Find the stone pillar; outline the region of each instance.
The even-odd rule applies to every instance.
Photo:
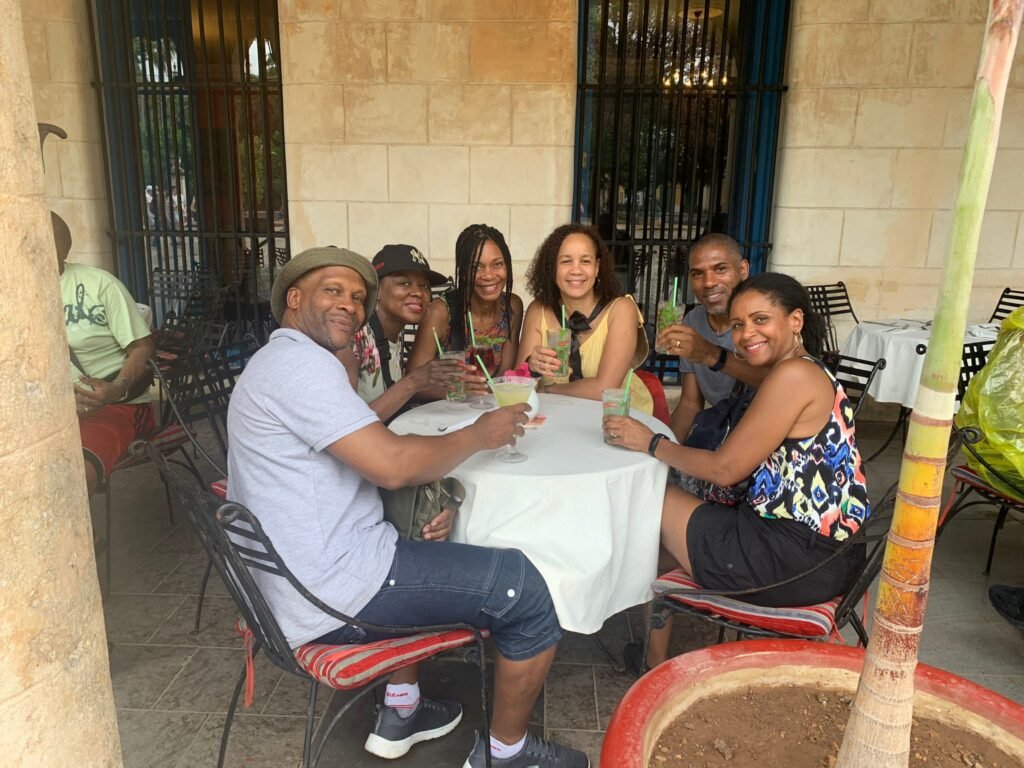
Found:
[[[44,184],[19,0],[0,0],[0,149],[0,342],[0,525],[4,543],[0,566],[0,643],[4,656],[0,674],[0,760],[5,766],[121,766],[121,760],[77,423],[68,377],[69,362],[59,300],[57,267]]]

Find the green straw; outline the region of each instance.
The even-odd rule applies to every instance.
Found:
[[[676,304],[678,284],[678,276],[673,279],[672,305]]]
[[[630,394],[630,390],[631,382],[633,375],[634,369],[630,368],[627,375],[624,388],[625,392],[625,397],[628,401]]]
[[[437,348],[439,356],[443,356],[443,349],[438,336],[435,329],[432,328],[432,330]]]
[[[564,303],[561,306],[561,326],[563,329],[566,327],[565,322],[565,313],[566,315]]]
[[[469,328],[471,332],[471,346],[476,347],[475,336],[475,331],[473,325],[472,317],[471,312],[467,312],[467,317]]]
[[[494,382],[485,365],[479,355],[475,355],[475,358],[478,362],[493,392],[494,386]]]

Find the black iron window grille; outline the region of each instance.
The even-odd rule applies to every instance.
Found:
[[[705,234],[722,231],[738,239],[755,272],[764,270],[770,248],[769,229],[780,105],[784,87],[782,77],[789,3],[783,0],[584,0],[581,4],[573,219],[596,225],[610,245],[623,286],[635,296],[651,329],[658,298],[666,296],[677,277],[681,296],[687,296],[686,255],[691,244]]]
[[[183,298],[167,286],[203,286],[198,302],[237,330],[264,339],[269,329],[269,292],[276,271],[289,257],[277,2],[270,0],[94,0],[92,16],[105,137],[111,229],[118,274],[138,298],[152,304],[157,325],[176,314]]]

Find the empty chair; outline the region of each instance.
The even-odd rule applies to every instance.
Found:
[[[839,346],[834,320],[837,316],[850,315],[855,323],[859,321],[854,311],[844,282],[840,281],[834,284],[811,285],[805,286],[808,293],[812,308],[824,318],[828,331],[826,350],[832,352],[838,352]]]
[[[1002,291],[995,308],[990,318],[989,322],[994,322],[1003,320],[1014,310],[1024,305],[1024,290],[1014,289],[1007,287]]]
[[[822,355],[822,359],[830,369],[843,388],[853,407],[854,418],[859,411],[865,395],[870,387],[878,371],[886,368],[886,361],[884,357],[874,361],[860,359],[839,354]]]
[[[229,704],[220,747],[218,768],[224,764],[230,731],[241,691],[247,682],[254,683],[252,657],[261,651],[279,668],[309,682],[310,688],[301,767],[316,766],[329,736],[344,714],[396,671],[455,648],[475,645],[474,660],[479,669],[483,736],[487,744],[487,703],[483,645],[484,633],[466,625],[450,625],[396,629],[368,624],[334,610],[305,588],[280,557],[255,516],[239,504],[225,503],[170,466],[159,453],[149,449],[149,457],[156,463],[177,504],[185,513],[230,593],[242,617],[240,626],[246,638],[247,655]],[[395,634],[394,638],[352,645],[328,645],[312,642],[292,650],[250,570],[254,569],[288,581],[297,593],[296,599],[304,599],[340,622],[373,631]],[[324,725],[314,734],[317,698],[322,685],[332,689],[359,691]]]
[[[994,338],[980,341],[964,344],[957,388],[956,401],[961,402],[973,376],[983,368],[987,360],[988,355],[995,343]]]

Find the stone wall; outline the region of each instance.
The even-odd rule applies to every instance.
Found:
[[[517,293],[524,294],[523,274],[539,243],[553,227],[570,219],[577,41],[576,2],[564,0],[279,0],[288,194],[293,252],[316,244],[346,245],[370,257],[387,242],[407,242],[420,247],[440,272],[453,272],[455,239],[464,226],[478,222],[490,223],[506,235],[513,257]]]
[[[113,269],[112,248],[108,233],[109,223],[103,150],[98,98],[92,83],[95,79],[88,3],[83,0],[21,0],[24,34],[28,56],[37,121],[56,124],[68,132],[66,142],[53,135],[47,141],[44,155],[46,188],[49,205],[68,222],[74,238],[70,260]]]
[[[773,236],[772,268],[791,273],[810,283],[846,281],[859,318],[930,317],[936,301],[973,81],[977,69],[987,9],[986,0],[793,0],[787,80],[790,86],[781,134]],[[1024,285],[1024,53],[1019,46],[1008,92],[1000,142],[981,238],[970,320],[987,320],[1002,287]]]

